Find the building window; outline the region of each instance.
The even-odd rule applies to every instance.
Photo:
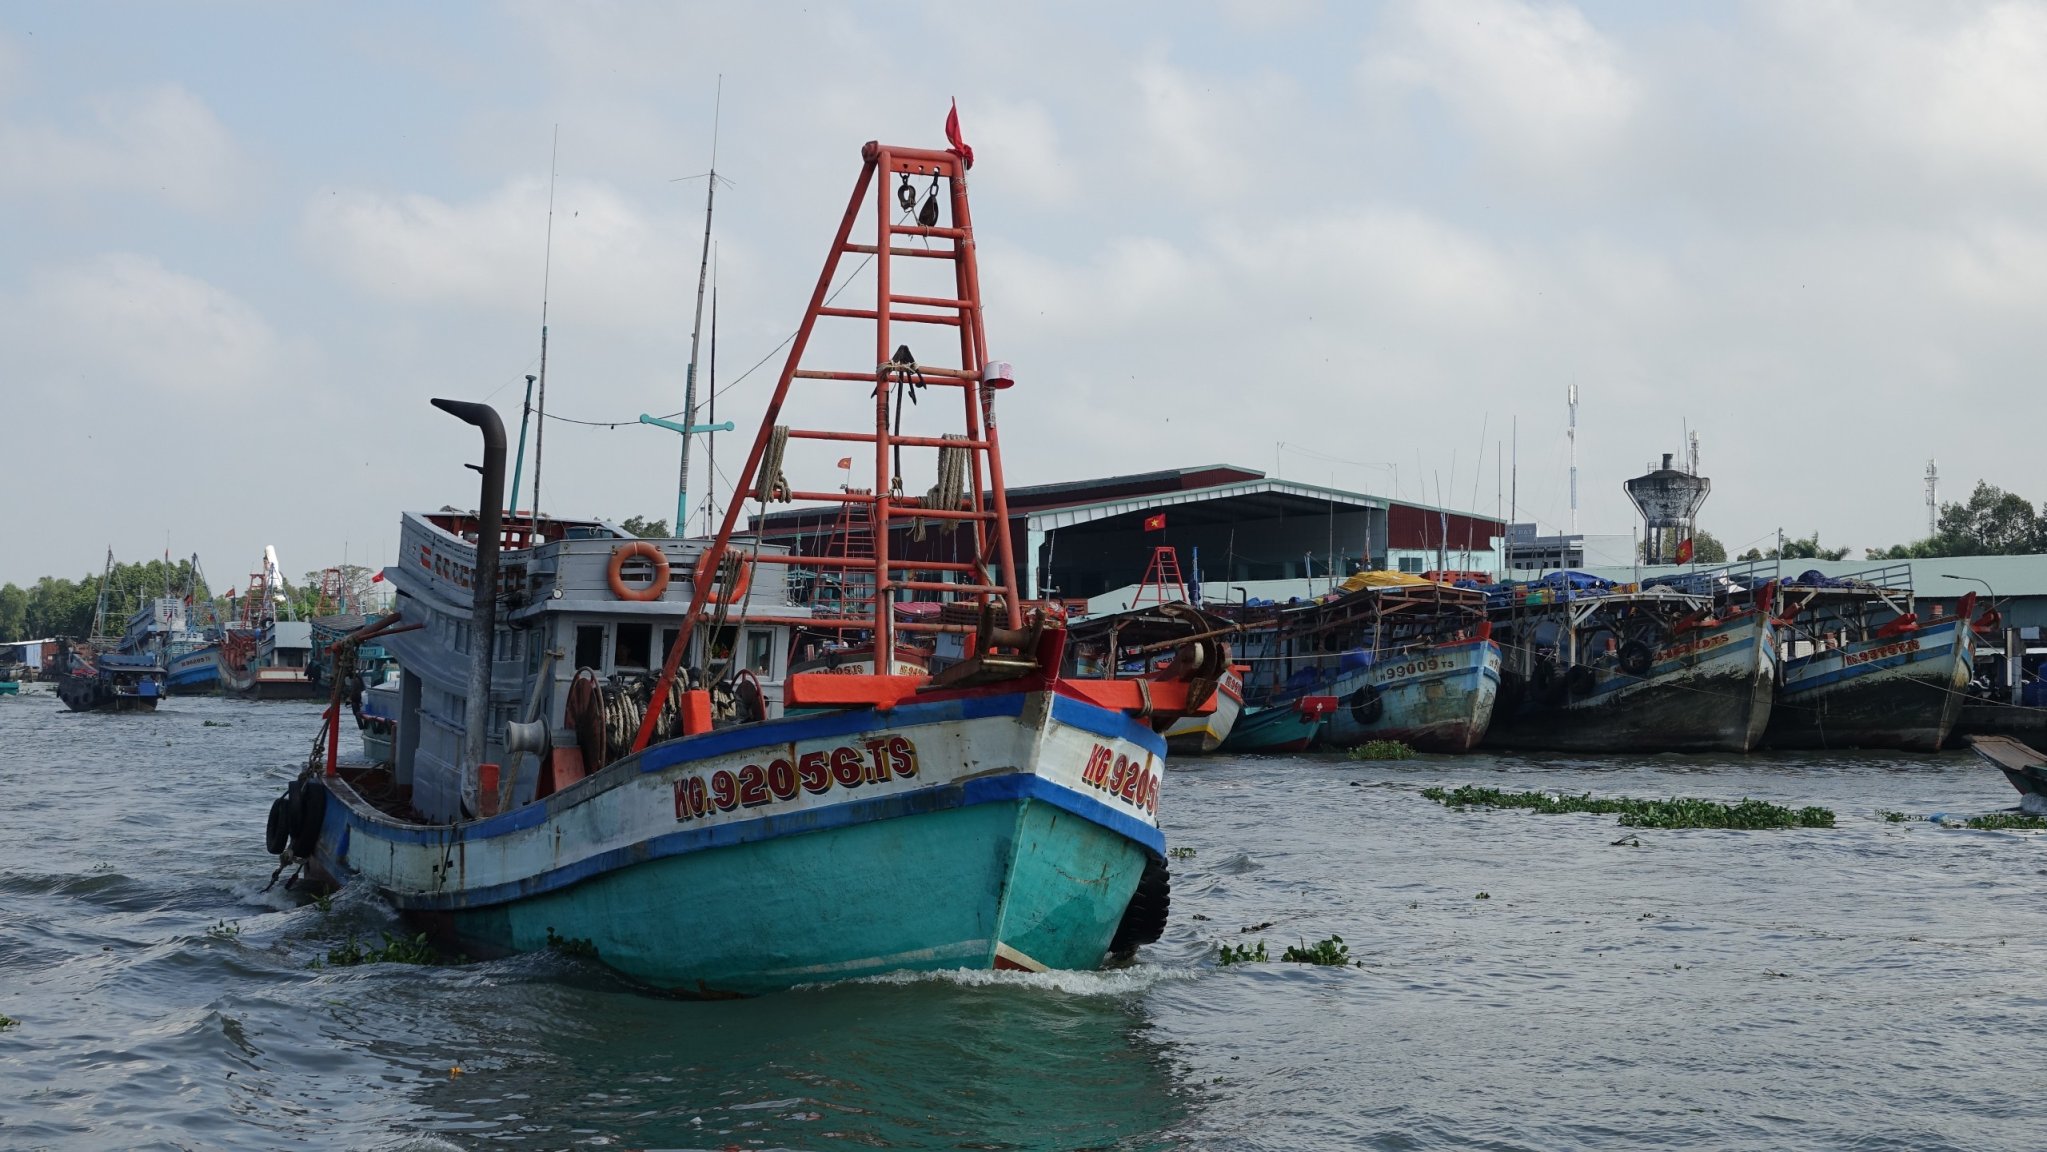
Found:
[[[1418,573],[1424,571],[1424,559],[1417,557],[1402,557],[1399,561],[1399,571],[1406,573]]]
[[[586,668],[602,671],[604,638],[604,629],[602,625],[579,625],[576,630],[575,662],[577,669]]]
[[[615,626],[615,634],[613,650],[613,669],[644,669],[648,667],[651,641],[651,625],[646,623],[620,623]]]

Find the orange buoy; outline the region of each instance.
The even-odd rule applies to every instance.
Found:
[[[652,543],[642,540],[636,540],[615,548],[611,554],[608,569],[608,582],[611,590],[618,599],[639,602],[657,600],[665,591],[670,579],[670,565],[664,553]],[[623,566],[635,557],[649,560],[654,568],[653,578],[648,584],[636,588],[628,585],[623,578]]]
[[[750,586],[752,564],[746,556],[729,550],[726,555],[737,557],[737,575],[729,586],[715,592],[710,589],[710,581],[706,571],[706,564],[711,554],[708,550],[700,554],[693,572],[693,582],[706,603],[715,604],[733,603],[744,599]]]

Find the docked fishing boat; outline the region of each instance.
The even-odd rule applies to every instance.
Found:
[[[1202,679],[1216,684],[1215,708],[1207,713],[1185,716],[1164,731],[1168,751],[1174,754],[1201,754],[1216,751],[1231,733],[1240,714],[1242,701],[1242,671],[1231,663],[1227,638],[1238,630],[1230,621],[1181,601],[1145,605],[1069,623],[1066,667],[1070,674],[1086,678],[1137,679]],[[1204,664],[1198,668],[1175,668],[1172,661],[1185,655],[1197,656]]]
[[[1491,720],[1499,684],[1500,652],[1491,639],[1484,592],[1401,573],[1367,572],[1354,575],[1335,593],[1312,602],[1240,608],[1241,652],[1252,670],[1246,680],[1246,734],[1228,745],[1233,750],[1291,750],[1318,744],[1348,749],[1372,740],[1398,740],[1424,751],[1461,752],[1476,746]]]
[[[251,574],[247,589],[238,602],[236,618],[225,627],[217,651],[218,679],[223,690],[258,700],[312,700],[329,695],[328,689],[312,672],[314,640],[312,622],[294,619],[274,547],[266,546],[261,570]]]
[[[193,600],[189,591],[182,595],[167,594],[147,602],[130,615],[118,649],[124,655],[150,657],[163,667],[163,689],[172,694],[199,694],[213,691],[217,684],[216,647],[203,630],[192,627]]]
[[[54,681],[59,699],[72,711],[110,710],[115,711],[154,710],[163,694],[163,669],[154,657],[144,654],[125,654],[112,650],[114,646],[58,640],[54,653],[45,657],[43,679]]]
[[[1999,769],[2019,793],[2021,810],[2030,815],[2047,816],[2047,758],[2030,746],[2012,737],[2000,736],[1974,736],[1966,738],[1970,748],[1980,758]]]
[[[1630,588],[1581,572],[1554,572],[1538,583],[1502,585],[1491,594],[1492,637],[1503,649],[1502,689],[1484,744],[1496,748],[1601,752],[1748,751],[1758,743],[1771,715],[1777,672],[1776,635],[1771,614],[1774,587],[1716,570]]]
[[[434,401],[484,432],[483,497],[478,513],[405,516],[393,613],[356,637],[382,636],[402,668],[393,766],[344,770],[336,763],[332,709],[324,752],[273,806],[267,844],[319,885],[365,883],[444,943],[478,956],[580,940],[609,966],[652,985],[707,996],[746,994],[905,968],[1090,968],[1158,936],[1166,915],[1165,843],[1157,825],[1166,747],[1159,729],[1213,704],[1213,688],[1191,680],[1100,680],[1064,674],[1065,628],[1018,596],[994,406],[1014,381],[1009,365],[987,359],[963,154],[867,145],[858,182],[717,536],[703,540],[636,540],[594,524],[503,517],[505,431],[487,405]],[[742,507],[751,502],[858,500],[873,513],[873,557],[801,556],[734,533]],[[867,635],[875,652],[895,653],[899,633],[953,638],[961,656],[932,674],[786,672],[793,633]],[[878,594],[867,616],[832,616],[789,602],[789,582],[760,572],[823,567],[871,572]],[[810,430],[780,423],[792,383],[875,392],[875,422],[857,431]],[[819,440],[833,457],[847,441],[872,447],[873,494],[801,490],[797,452]],[[819,318],[867,320],[879,362],[853,369],[803,366]],[[951,522],[961,537],[959,561],[890,559],[890,521]],[[909,396],[926,387],[960,388],[964,424],[949,432],[903,431]],[[877,288],[872,310],[826,306],[825,297],[846,253],[872,254]],[[895,326],[939,324],[958,339],[957,365],[915,360]],[[974,620],[899,620],[890,603],[905,596],[971,607]],[[938,482],[920,497],[901,469],[936,452]],[[853,240],[853,227],[871,203],[872,246]],[[916,209],[917,224],[894,223],[896,195]],[[918,423],[940,421],[946,405],[923,404]]]
[[[1779,693],[1763,741],[1766,747],[1791,749],[1876,748],[1939,751],[1961,714],[1974,664],[1974,593],[1963,596],[1955,618],[1923,624],[1914,610],[1910,565],[1898,564],[1831,578],[1813,570],[1779,586],[1778,607],[1781,666]]]

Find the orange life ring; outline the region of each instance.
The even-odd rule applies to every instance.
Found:
[[[642,539],[618,546],[611,554],[608,569],[608,583],[613,594],[620,600],[642,602],[658,600],[665,591],[670,579],[670,565],[664,553],[655,545]],[[633,558],[644,558],[650,561],[654,568],[653,578],[647,585],[635,588],[627,585],[623,577],[623,566]]]
[[[744,599],[750,587],[752,568],[751,561],[743,554],[727,550],[727,555],[737,557],[737,574],[731,585],[719,592],[712,592],[706,573],[706,562],[710,559],[711,551],[701,553],[693,571],[693,583],[706,603],[715,604],[733,603]]]

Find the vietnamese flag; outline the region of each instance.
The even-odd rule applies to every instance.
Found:
[[[974,151],[962,138],[956,103],[954,100],[945,122],[945,133],[950,146],[947,150],[960,158],[965,169],[971,169],[974,161]]]
[[[1166,517],[1163,512],[1144,519],[1143,526],[1143,531],[1163,531],[1166,527]]]
[[[371,583],[382,582],[385,578],[384,571],[380,570],[372,575],[371,579]]]
[[[1694,549],[1693,542],[1689,537],[1679,542],[1675,554],[1677,564],[1689,563],[1693,555]]]
[[[853,462],[851,456],[839,460],[837,467],[841,469],[851,469]]]

